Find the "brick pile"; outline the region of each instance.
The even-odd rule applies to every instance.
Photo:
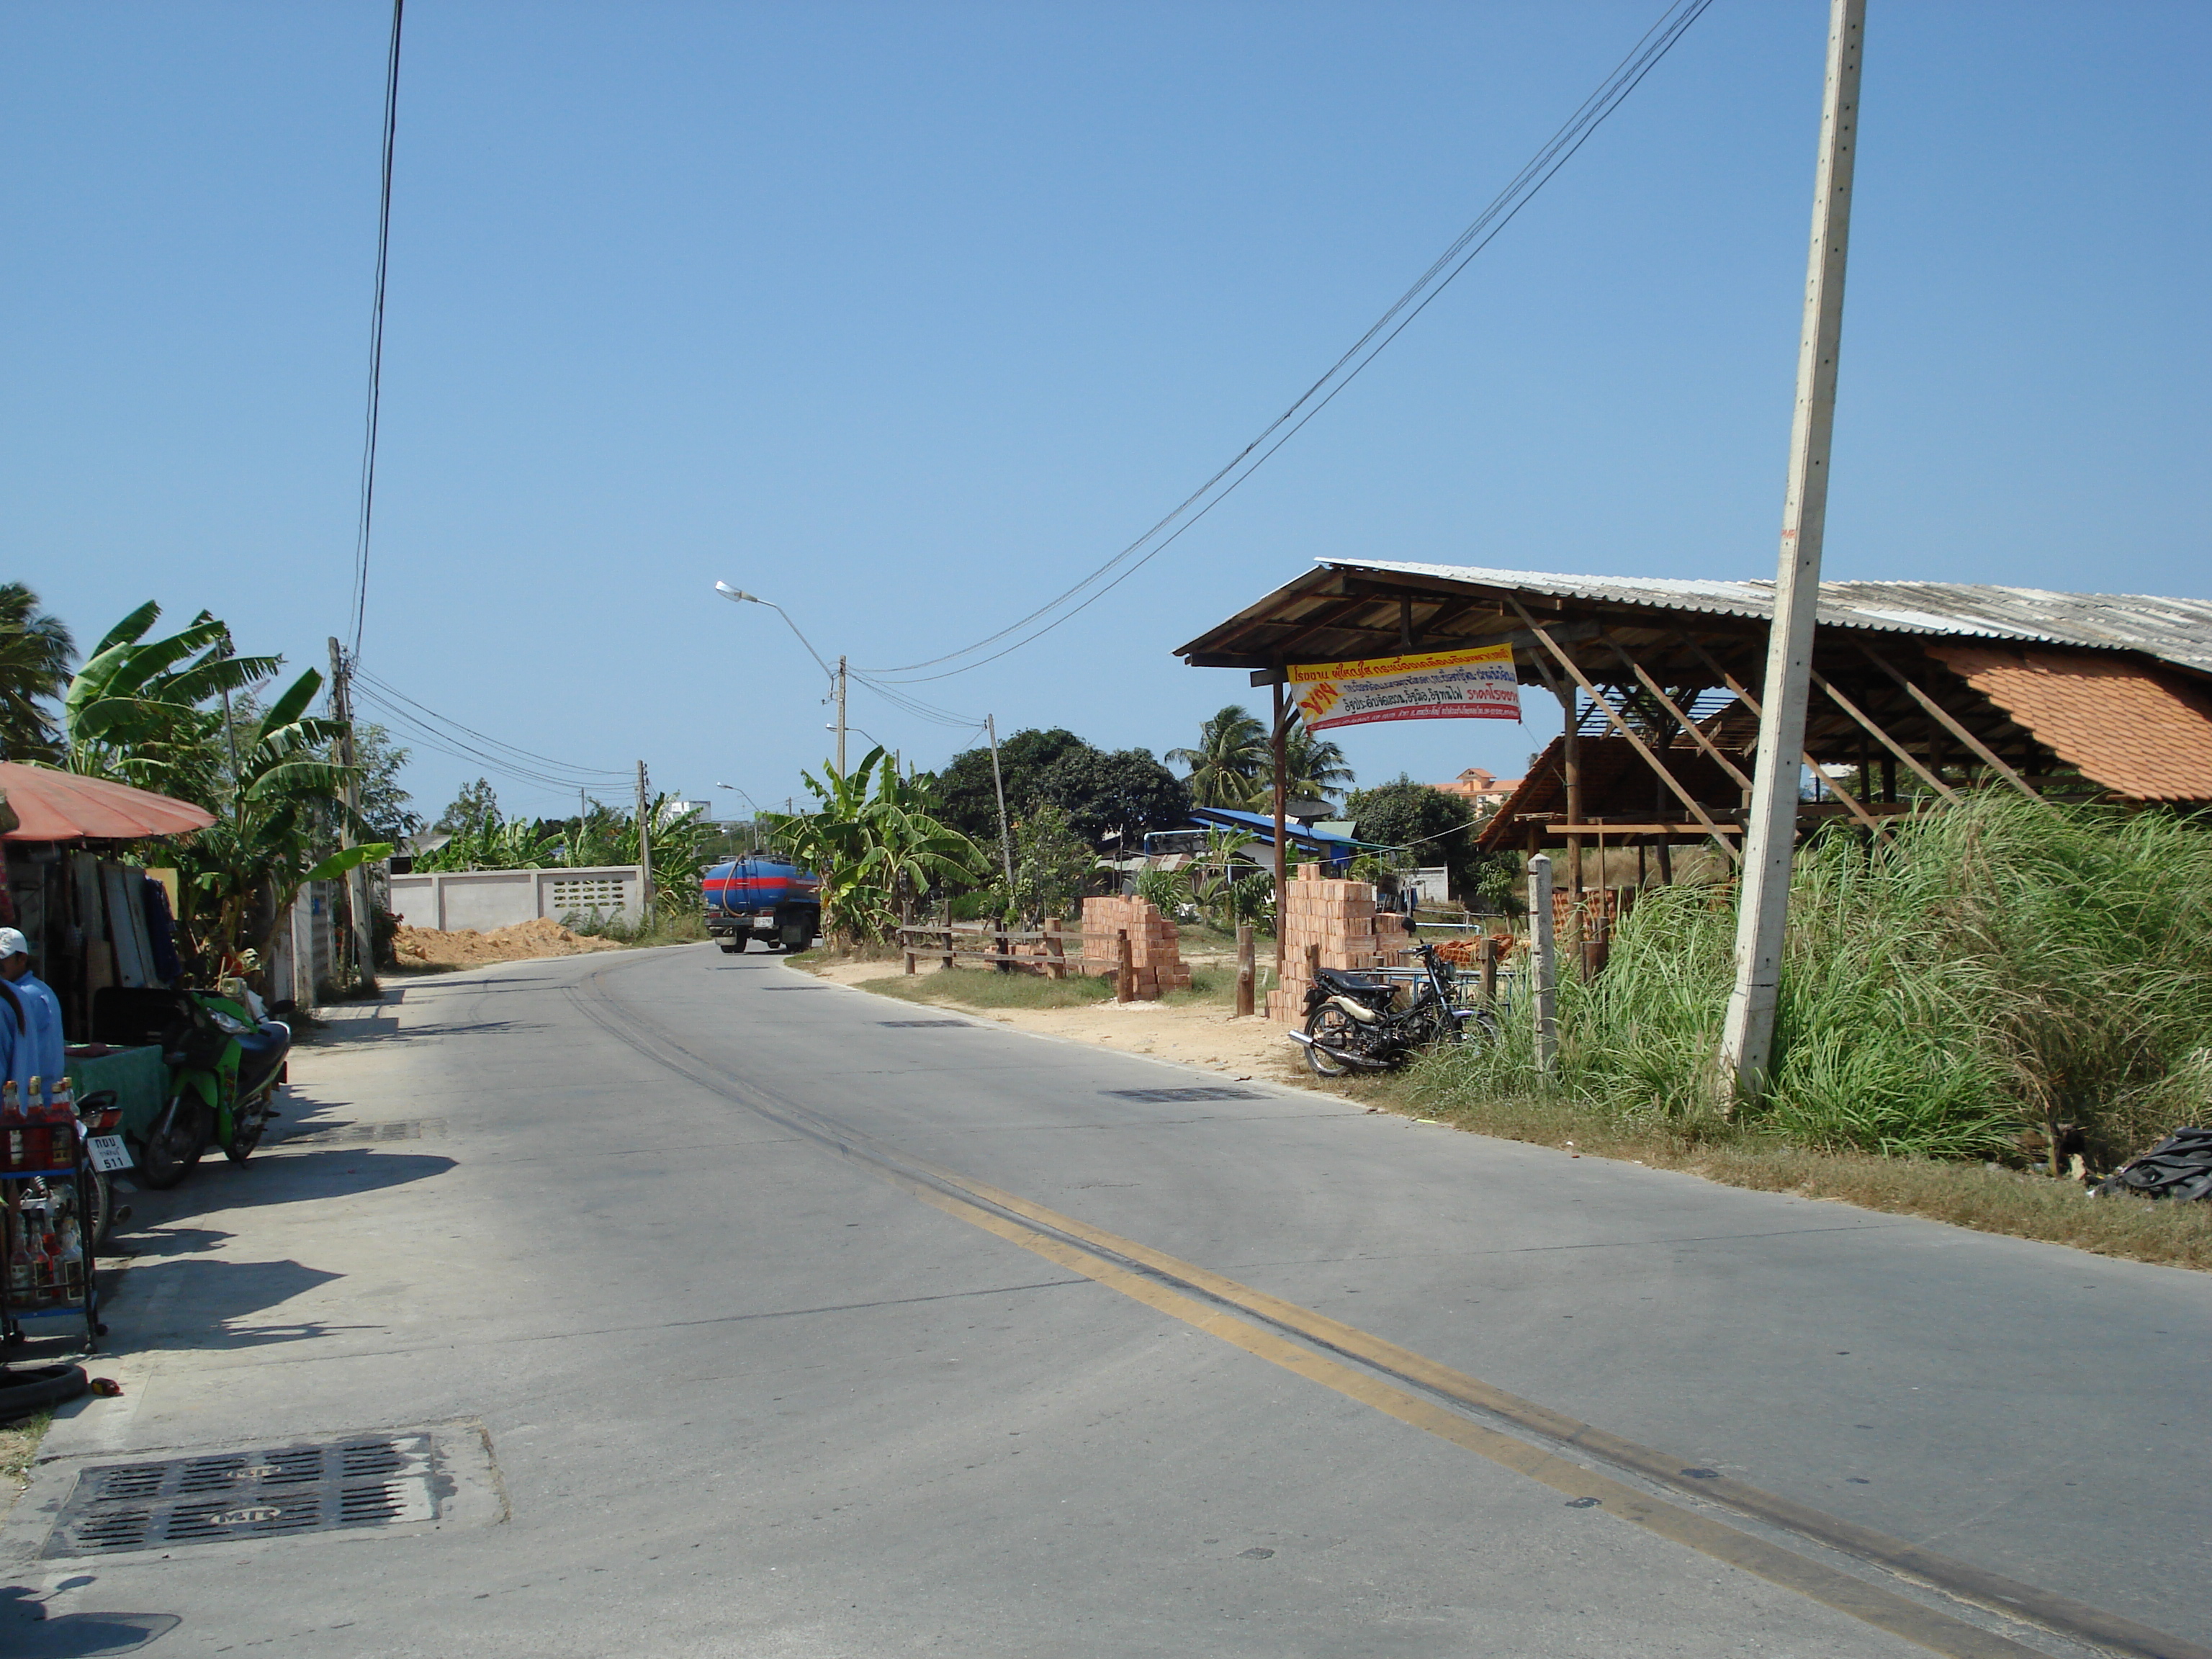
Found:
[[[1402,916],[1377,909],[1375,887],[1370,884],[1321,878],[1318,865],[1304,865],[1285,888],[1279,921],[1285,951],[1283,983],[1267,994],[1267,1017],[1286,1024],[1302,1024],[1306,988],[1306,949],[1317,945],[1319,966],[1348,971],[1367,971],[1394,964],[1408,940]]]
[[[1109,975],[1119,970],[1117,933],[1125,928],[1129,935],[1132,954],[1133,996],[1138,1000],[1156,1000],[1165,991],[1190,988],[1192,975],[1180,959],[1177,928],[1150,902],[1134,895],[1085,898],[1082,916],[1083,971],[1089,975]]]

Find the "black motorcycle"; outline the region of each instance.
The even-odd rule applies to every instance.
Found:
[[[1387,1071],[1401,1068],[1420,1049],[1436,1043],[1456,1043],[1472,1036],[1481,1041],[1496,1033],[1495,1020],[1487,1010],[1458,1006],[1450,969],[1431,945],[1421,944],[1412,947],[1422,971],[1405,1004],[1398,1004],[1396,985],[1386,980],[1324,969],[1306,992],[1304,1027],[1290,1036],[1303,1047],[1309,1066],[1316,1076],[1338,1079],[1355,1070]]]

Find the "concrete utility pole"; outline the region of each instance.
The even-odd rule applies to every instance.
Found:
[[[1002,853],[1010,904],[1013,902],[1014,879],[1010,824],[1006,810],[994,715],[987,715],[987,726],[991,749],[994,786],[1000,830]]]
[[[636,811],[638,854],[641,874],[641,915],[646,925],[651,926],[654,915],[650,842],[649,785],[647,764],[641,759],[637,763],[636,792]]]
[[[1833,0],[1788,482],[1743,869],[1735,955],[1735,979],[1726,1012],[1720,1057],[1724,1080],[1739,1099],[1755,1097],[1765,1086],[1771,1060],[1798,807],[1798,788],[1820,584],[1858,112],[1864,0]]]
[[[352,732],[349,666],[337,638],[329,638],[331,674],[331,701],[333,718],[343,724],[337,745],[339,763],[347,771],[343,794],[345,812],[340,826],[341,847],[349,848],[360,844],[356,830],[361,799],[356,750]],[[345,876],[359,986],[366,991],[377,991],[368,878],[366,867],[357,866]]]
[[[841,778],[844,775],[846,766],[847,699],[848,658],[841,653],[836,679],[836,767]]]

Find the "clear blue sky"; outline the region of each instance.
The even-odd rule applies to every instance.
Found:
[[[898,664],[995,629],[1122,545],[1238,448],[1392,301],[1643,33],[1661,4],[501,5],[416,0],[409,13],[391,264],[379,513],[363,660],[414,698],[575,769],[650,763],[656,783],[701,794],[722,780],[778,802],[826,750],[817,675],[771,613],[714,599],[717,577],[780,600],[826,653]],[[1331,553],[1667,576],[1772,574],[1826,37],[1821,0],[1723,0],[1478,264],[1261,475],[1138,578],[1037,647],[927,690],[957,710],[1164,750],[1224,702],[1252,699],[1241,674],[1182,669],[1170,648]],[[0,325],[0,569],[28,580],[88,642],[143,598],[230,619],[242,646],[316,664],[345,623],[356,502],[386,27],[384,5],[164,3],[13,6],[0,15],[6,226]],[[2200,3],[1871,3],[1828,572],[2205,596],[2210,9]],[[1553,726],[1444,721],[1346,733],[1362,779],[1514,770]],[[964,741],[855,691],[854,721],[929,765]],[[478,766],[419,751],[411,785],[433,814]],[[557,812],[572,793],[495,776],[510,810]]]

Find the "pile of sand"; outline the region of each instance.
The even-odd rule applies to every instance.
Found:
[[[393,941],[394,954],[399,967],[444,966],[455,967],[558,957],[623,947],[613,941],[581,935],[550,919],[540,919],[485,932],[471,929],[442,931],[399,925]]]

